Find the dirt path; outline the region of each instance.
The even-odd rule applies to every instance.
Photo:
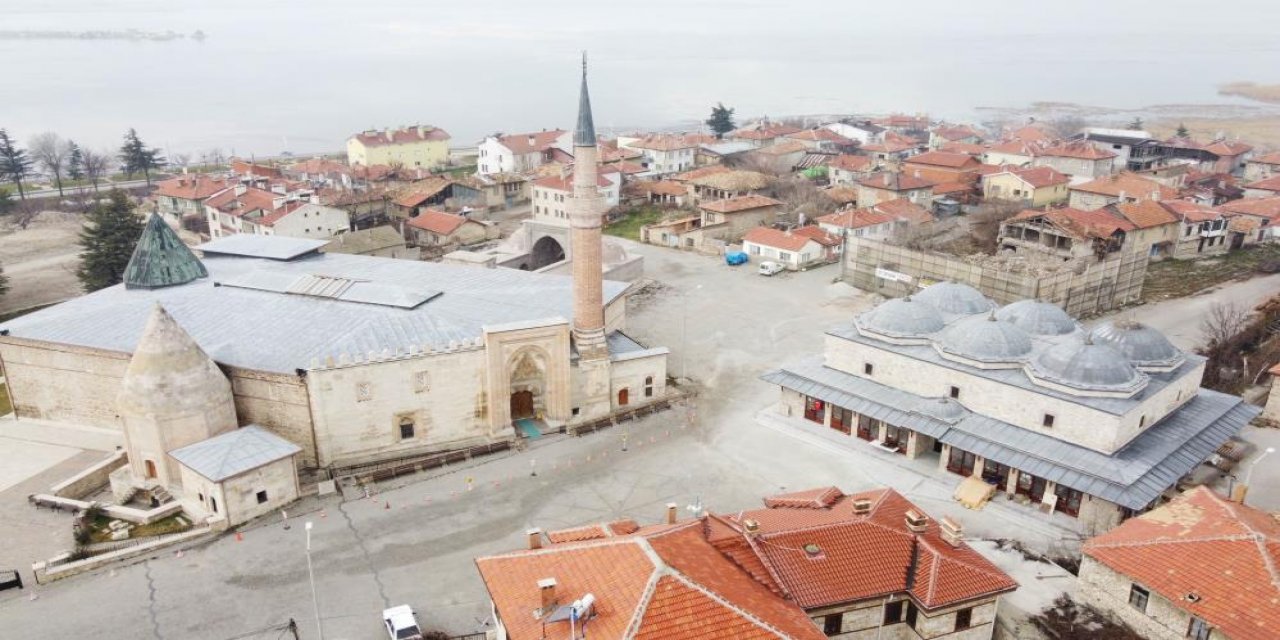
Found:
[[[0,314],[59,301],[78,295],[81,291],[75,272],[79,259],[78,234],[81,227],[81,219],[79,215],[54,212],[42,212],[25,230],[10,226],[0,231],[0,263],[9,279],[10,289],[0,300]]]

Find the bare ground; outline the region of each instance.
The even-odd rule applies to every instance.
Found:
[[[0,300],[0,314],[56,302],[78,295],[81,291],[75,272],[79,259],[78,233],[82,225],[82,218],[77,214],[46,211],[39,213],[25,229],[6,223],[0,229],[0,263],[9,279],[10,289]]]

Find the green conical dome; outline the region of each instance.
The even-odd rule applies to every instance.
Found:
[[[148,221],[123,275],[125,286],[130,289],[139,288],[151,289],[187,283],[208,275],[206,268],[170,227],[154,212]]]

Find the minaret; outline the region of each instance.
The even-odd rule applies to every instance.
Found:
[[[571,227],[572,271],[574,291],[574,314],[572,328],[574,342],[582,360],[607,360],[608,354],[605,340],[602,283],[602,217],[606,208],[598,187],[597,144],[588,92],[586,57],[584,52],[578,118],[573,140],[574,148],[573,196],[568,208]]]

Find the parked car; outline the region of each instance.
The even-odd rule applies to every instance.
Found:
[[[727,265],[732,266],[737,266],[748,262],[748,256],[745,252],[737,251],[735,252],[729,252],[725,254],[725,260]]]
[[[384,610],[383,617],[385,626],[391,640],[423,640],[423,636],[417,623],[414,611],[407,605],[401,605]]]
[[[780,263],[771,261],[765,261],[760,263],[758,270],[758,274],[766,276],[772,276],[785,270],[785,266]]]

